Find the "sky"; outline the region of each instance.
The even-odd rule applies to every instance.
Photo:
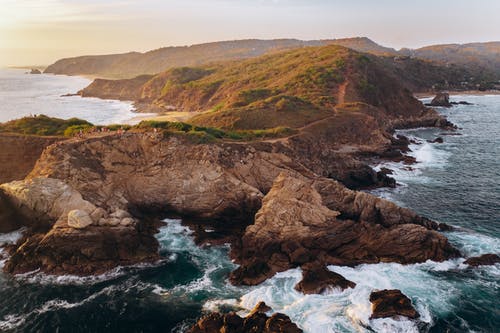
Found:
[[[165,46],[189,45],[206,42],[251,38],[270,39],[276,38],[323,39],[366,36],[383,45],[396,48],[407,47],[414,48],[432,44],[474,42],[500,40],[500,0],[278,0],[84,0],[0,0],[0,66],[47,65],[63,57],[93,54],[121,53],[131,51],[145,51]]]

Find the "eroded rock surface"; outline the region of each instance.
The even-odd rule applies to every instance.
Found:
[[[311,180],[295,178],[283,173],[276,179],[272,188],[263,200],[262,207],[257,214],[253,225],[248,226],[242,238],[241,247],[232,253],[241,266],[231,275],[231,281],[236,284],[256,285],[260,283],[276,273],[314,261],[324,264],[353,265],[364,263],[393,262],[408,263],[422,262],[429,259],[439,261],[458,256],[459,252],[450,245],[444,236],[430,229],[437,226],[421,218],[411,211],[400,208],[389,202],[364,193],[337,188],[338,184],[332,180],[322,179]]]
[[[372,303],[372,314],[370,319],[385,318],[400,316],[407,317],[411,319],[415,319],[420,317],[419,313],[415,309],[412,304],[410,299],[398,290],[383,290],[371,292],[369,301]]]

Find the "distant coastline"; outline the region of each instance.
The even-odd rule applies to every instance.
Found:
[[[451,96],[466,95],[477,96],[496,95],[500,95],[500,90],[489,90],[485,91],[475,90],[462,90],[464,91],[456,90],[453,90],[449,91],[445,91]],[[419,93],[414,93],[415,98],[419,99],[424,98],[430,98],[435,96],[437,92],[423,92]]]

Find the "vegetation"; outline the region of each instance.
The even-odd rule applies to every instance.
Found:
[[[66,134],[67,130],[69,135],[78,128],[78,130],[83,129],[87,129],[93,126],[90,122],[76,118],[72,118],[67,120],[49,117],[44,115],[40,115],[32,117],[25,117],[0,124],[0,132],[11,132],[15,133],[45,136],[61,136]]]
[[[215,128],[196,126],[181,122],[156,121],[152,120],[143,121],[138,124],[133,126],[129,125],[116,124],[104,126],[96,126],[84,120],[73,118],[66,120],[39,115],[35,117],[26,117],[0,124],[0,132],[21,134],[28,135],[73,137],[82,134],[97,133],[103,130],[106,132],[115,132],[120,130],[127,131],[136,131],[141,132],[155,129],[166,136],[170,135],[179,134],[187,137],[198,143],[209,142],[216,140],[225,140],[244,141],[269,138],[276,138],[290,135],[297,132],[289,128],[280,127],[263,130],[252,130],[226,131]]]
[[[290,135],[295,133],[297,131],[284,127],[280,127],[262,130],[248,130],[226,131],[217,128],[197,126],[181,122],[155,121],[152,120],[148,121],[143,121],[132,128],[139,129],[158,129],[162,130],[164,134],[169,135],[173,133],[183,133],[200,142],[204,142],[213,141],[217,139],[241,140],[244,141],[267,138],[276,138]]]

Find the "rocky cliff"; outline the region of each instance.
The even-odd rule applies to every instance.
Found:
[[[52,273],[93,274],[121,264],[158,260],[157,245],[152,234],[154,229],[137,218],[141,211],[155,209],[204,220],[216,220],[215,227],[249,226],[243,236],[236,234],[233,238],[233,257],[242,265],[232,276],[233,283],[255,284],[262,281],[273,273],[313,261],[323,264],[333,263],[354,265],[365,262],[392,261],[406,263],[445,259],[459,255],[437,231],[439,225],[391,203],[368,194],[349,190],[335,180],[322,177],[297,161],[292,150],[281,142],[232,143],[227,142],[197,143],[184,136],[169,133],[145,131],[69,140],[47,148],[26,180],[4,184],[0,187],[8,198],[24,214],[46,226],[32,231],[29,237],[20,242],[6,265],[6,270],[16,273],[36,269]],[[263,260],[255,262],[256,254]]]

